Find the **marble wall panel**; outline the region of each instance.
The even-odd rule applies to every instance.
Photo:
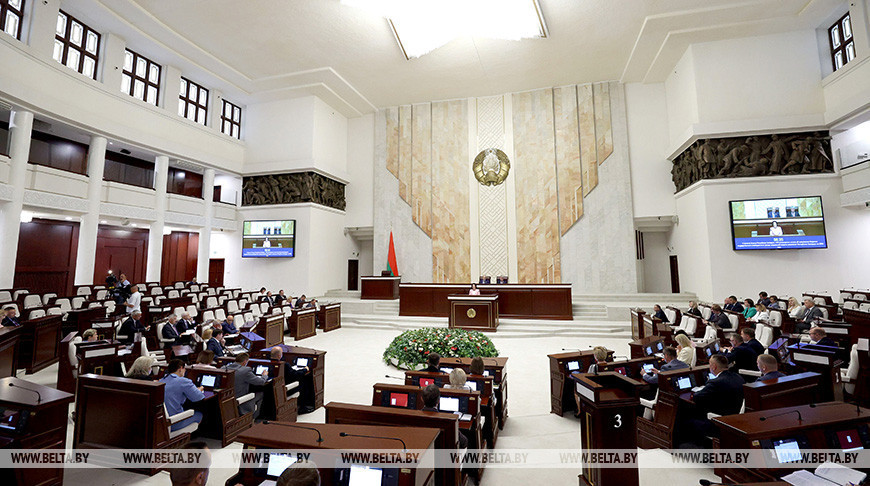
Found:
[[[553,92],[555,128],[555,145],[559,203],[560,234],[564,235],[570,228],[583,214],[583,200],[578,119],[577,91],[575,86],[555,88]]]
[[[432,141],[431,147],[432,159],[432,265],[433,282],[448,283],[467,281],[470,273],[469,206],[469,178],[471,174],[470,162],[466,160],[468,156],[468,105],[466,99],[433,103],[431,111]]]
[[[600,166],[613,152],[613,140],[611,116],[611,104],[610,87],[609,83],[597,83],[593,85],[595,113],[595,131],[597,151],[597,161]]]
[[[399,136],[398,113],[398,107],[392,107],[384,110],[385,123],[386,151],[386,168],[395,177],[399,177]]]
[[[595,132],[595,121],[593,97],[593,89],[591,84],[577,86],[578,118],[581,163],[582,169],[582,188],[584,197],[598,185],[598,175],[597,152]]]
[[[400,106],[398,109],[399,113],[398,120],[399,129],[398,150],[398,166],[399,194],[402,199],[410,204],[411,192],[412,151],[412,110],[411,106]]]
[[[478,240],[479,274],[493,277],[509,274],[508,231],[508,205],[507,182],[496,186],[488,186],[478,185],[477,197],[479,238]],[[506,128],[504,98],[500,96],[477,98],[477,137],[476,144],[478,152],[490,148],[504,149]]]
[[[412,105],[412,152],[410,204],[412,209],[412,216],[414,221],[427,235],[431,236],[432,195],[431,132],[432,128],[431,119],[431,103]]]
[[[560,242],[555,156],[555,130],[553,106],[553,89],[513,94],[514,164],[516,171],[518,281],[526,283],[556,283],[561,281]]]

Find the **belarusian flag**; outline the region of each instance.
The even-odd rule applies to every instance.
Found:
[[[396,254],[394,243],[392,230],[390,234],[388,257],[388,268],[390,271],[392,276],[399,276]]]

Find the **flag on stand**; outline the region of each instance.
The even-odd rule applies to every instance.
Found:
[[[392,276],[399,276],[396,254],[394,243],[392,230],[390,234],[388,257],[388,268],[390,271]]]

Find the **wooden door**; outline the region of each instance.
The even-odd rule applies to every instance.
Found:
[[[670,269],[671,285],[671,289],[672,293],[680,293],[679,273],[678,268],[678,261],[676,255],[670,255]]]
[[[213,287],[224,286],[224,277],[225,259],[209,259],[209,269],[208,284]]]
[[[347,287],[349,291],[355,291],[359,289],[359,260],[355,259],[348,259],[348,276]]]

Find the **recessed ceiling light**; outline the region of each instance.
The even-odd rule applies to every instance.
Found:
[[[74,218],[71,218],[73,217],[67,216],[66,215],[65,220],[70,221]]]
[[[421,56],[457,38],[472,37],[513,40],[547,37],[547,28],[537,0],[341,0],[343,4],[362,9],[371,14],[388,18],[401,49],[407,59]]]
[[[101,220],[100,223],[101,224],[107,224],[109,223],[105,220]]]

